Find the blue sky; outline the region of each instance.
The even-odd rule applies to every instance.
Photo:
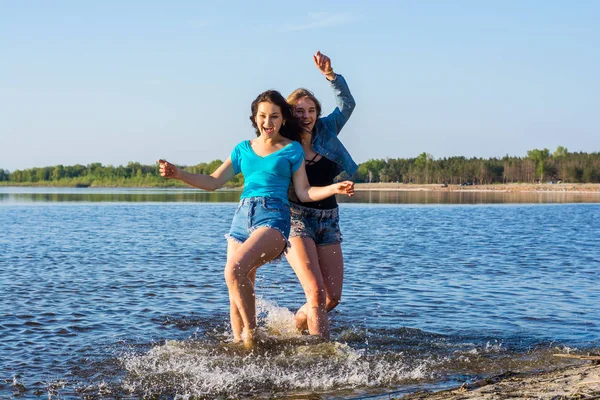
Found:
[[[340,136],[358,163],[374,158],[411,158],[425,151],[437,158],[454,156],[481,157],[524,156],[529,149],[565,146],[571,151],[600,152],[600,0],[560,1],[511,0],[485,1],[263,1],[259,2],[149,1],[0,1],[0,168],[11,170],[52,165],[90,164],[126,165],[130,160],[152,165],[160,157],[185,166],[226,158],[237,142],[255,137],[248,118],[251,101],[263,90],[276,89],[286,95],[297,87],[307,87],[317,95],[328,113],[335,105],[328,85],[313,65],[312,56],[318,49],[331,57],[334,69],[346,77],[358,106]]]

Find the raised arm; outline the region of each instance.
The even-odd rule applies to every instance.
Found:
[[[332,81],[336,79],[336,74],[335,74],[331,65],[331,59],[327,56],[323,54],[318,50],[313,57],[314,62],[316,66],[319,70],[327,79],[327,80]]]
[[[161,159],[159,161],[158,159],[160,175],[166,178],[179,180],[191,186],[210,191],[213,191],[222,187],[228,181],[234,177],[234,168],[230,158],[228,158],[217,170],[210,175],[198,174],[193,174],[180,169],[173,164]]]
[[[319,70],[328,80],[333,90],[337,108],[330,114],[326,117],[322,118],[323,123],[330,126],[338,135],[351,115],[356,105],[355,101],[343,76],[336,74],[333,70],[331,63],[331,59],[318,51],[313,57],[315,64]]]
[[[293,183],[295,192],[298,198],[302,202],[312,202],[322,200],[336,194],[346,194],[349,196],[354,196],[354,183],[351,181],[345,181],[332,184],[327,186],[317,187],[310,187],[306,173],[304,161],[302,161],[302,165],[298,169],[292,176]]]

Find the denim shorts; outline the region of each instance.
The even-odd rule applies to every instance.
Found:
[[[295,237],[310,238],[314,241],[316,245],[325,245],[340,244],[342,241],[342,235],[339,226],[339,208],[325,210],[309,208],[292,203],[290,204],[291,213],[291,228],[290,237]]]
[[[283,254],[289,245],[288,239],[290,232],[290,207],[280,199],[269,197],[250,197],[241,199],[235,212],[229,233],[224,236],[227,238],[241,243],[245,242],[253,231],[260,227],[267,227],[276,229],[281,233],[286,241],[286,245]]]

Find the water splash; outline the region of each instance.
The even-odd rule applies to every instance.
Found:
[[[302,336],[295,328],[294,314],[287,308],[278,306],[276,302],[267,300],[259,296],[258,296],[256,301],[258,320],[259,325],[263,325],[269,334],[282,338],[297,338]]]
[[[258,303],[261,325],[266,339],[253,352],[247,352],[240,346],[226,340],[225,332],[219,341],[202,339],[198,340],[170,341],[154,347],[146,354],[129,354],[121,358],[127,375],[123,383],[124,390],[143,396],[169,396],[177,398],[187,398],[244,397],[248,396],[269,397],[276,393],[329,392],[357,388],[372,388],[387,387],[420,380],[430,375],[429,361],[422,361],[418,363],[408,362],[401,353],[375,351],[369,352],[364,349],[355,349],[344,343],[334,341],[317,343],[296,332],[293,323],[293,315],[289,310],[279,307],[274,303],[260,299]]]

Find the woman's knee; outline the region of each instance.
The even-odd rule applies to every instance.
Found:
[[[235,282],[244,281],[249,279],[253,282],[255,274],[255,269],[253,269],[249,266],[247,266],[237,261],[227,261],[224,271],[224,276],[227,284]]]
[[[224,270],[224,274],[225,280],[228,285],[232,283],[240,280],[242,276],[241,271],[238,264],[237,263],[228,261],[226,265]]]
[[[224,275],[225,281],[227,284],[228,285],[233,282],[234,282],[236,278],[234,272],[230,267],[229,269],[229,265],[226,265],[225,269],[224,270]]]

